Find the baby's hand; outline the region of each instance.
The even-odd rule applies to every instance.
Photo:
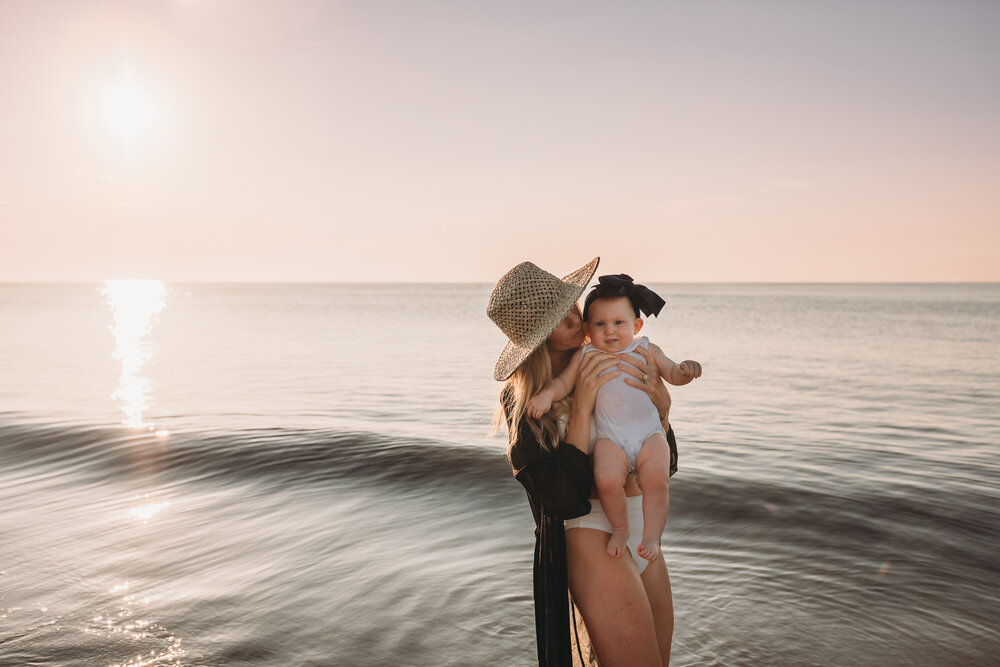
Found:
[[[685,360],[678,365],[679,372],[684,377],[692,379],[700,377],[702,373],[702,368],[699,362],[692,360]]]
[[[548,398],[544,392],[540,392],[534,396],[529,400],[526,412],[530,418],[538,419],[548,412],[551,406],[552,402],[551,398]]]

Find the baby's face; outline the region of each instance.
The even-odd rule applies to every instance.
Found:
[[[601,351],[614,353],[622,351],[632,343],[636,334],[642,326],[642,320],[635,317],[634,311],[631,303],[627,297],[600,298],[591,304],[588,310],[588,320],[584,325],[593,345]]]

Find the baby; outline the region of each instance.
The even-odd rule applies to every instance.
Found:
[[[668,514],[669,445],[656,408],[646,393],[625,383],[626,374],[622,373],[599,388],[594,413],[598,435],[594,448],[594,477],[600,500],[613,531],[608,544],[608,553],[616,557],[624,555],[629,534],[628,512],[624,487],[628,474],[635,469],[642,492],[643,536],[636,553],[649,561],[655,560],[660,551],[660,540]],[[584,327],[591,341],[575,354],[566,370],[550,382],[529,401],[528,414],[536,419],[549,410],[553,401],[563,398],[572,392],[583,355],[591,349],[618,354],[633,353],[639,345],[651,351],[660,377],[674,385],[684,385],[701,375],[701,364],[691,360],[675,363],[645,337],[635,338],[643,324],[639,311],[648,316],[656,316],[665,304],[664,300],[644,286],[635,284],[630,276],[621,274],[601,277],[586,299],[583,311]]]

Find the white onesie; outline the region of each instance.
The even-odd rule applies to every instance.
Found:
[[[636,458],[644,442],[655,433],[666,435],[661,423],[657,409],[646,393],[625,383],[628,373],[623,372],[600,387],[596,400],[594,415],[599,438],[605,438],[611,440],[625,452],[633,469],[635,469]],[[649,339],[644,336],[635,339],[622,353],[633,352],[639,345],[648,350]],[[582,349],[582,354],[596,348],[588,342]],[[617,369],[611,368],[608,372],[612,372]]]

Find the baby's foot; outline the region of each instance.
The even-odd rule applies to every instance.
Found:
[[[655,560],[660,553],[660,544],[658,539],[650,537],[642,540],[636,550],[641,557],[651,562]]]
[[[612,535],[608,543],[607,550],[610,555],[617,558],[621,558],[626,552],[626,544],[628,537],[628,530],[615,530]]]

